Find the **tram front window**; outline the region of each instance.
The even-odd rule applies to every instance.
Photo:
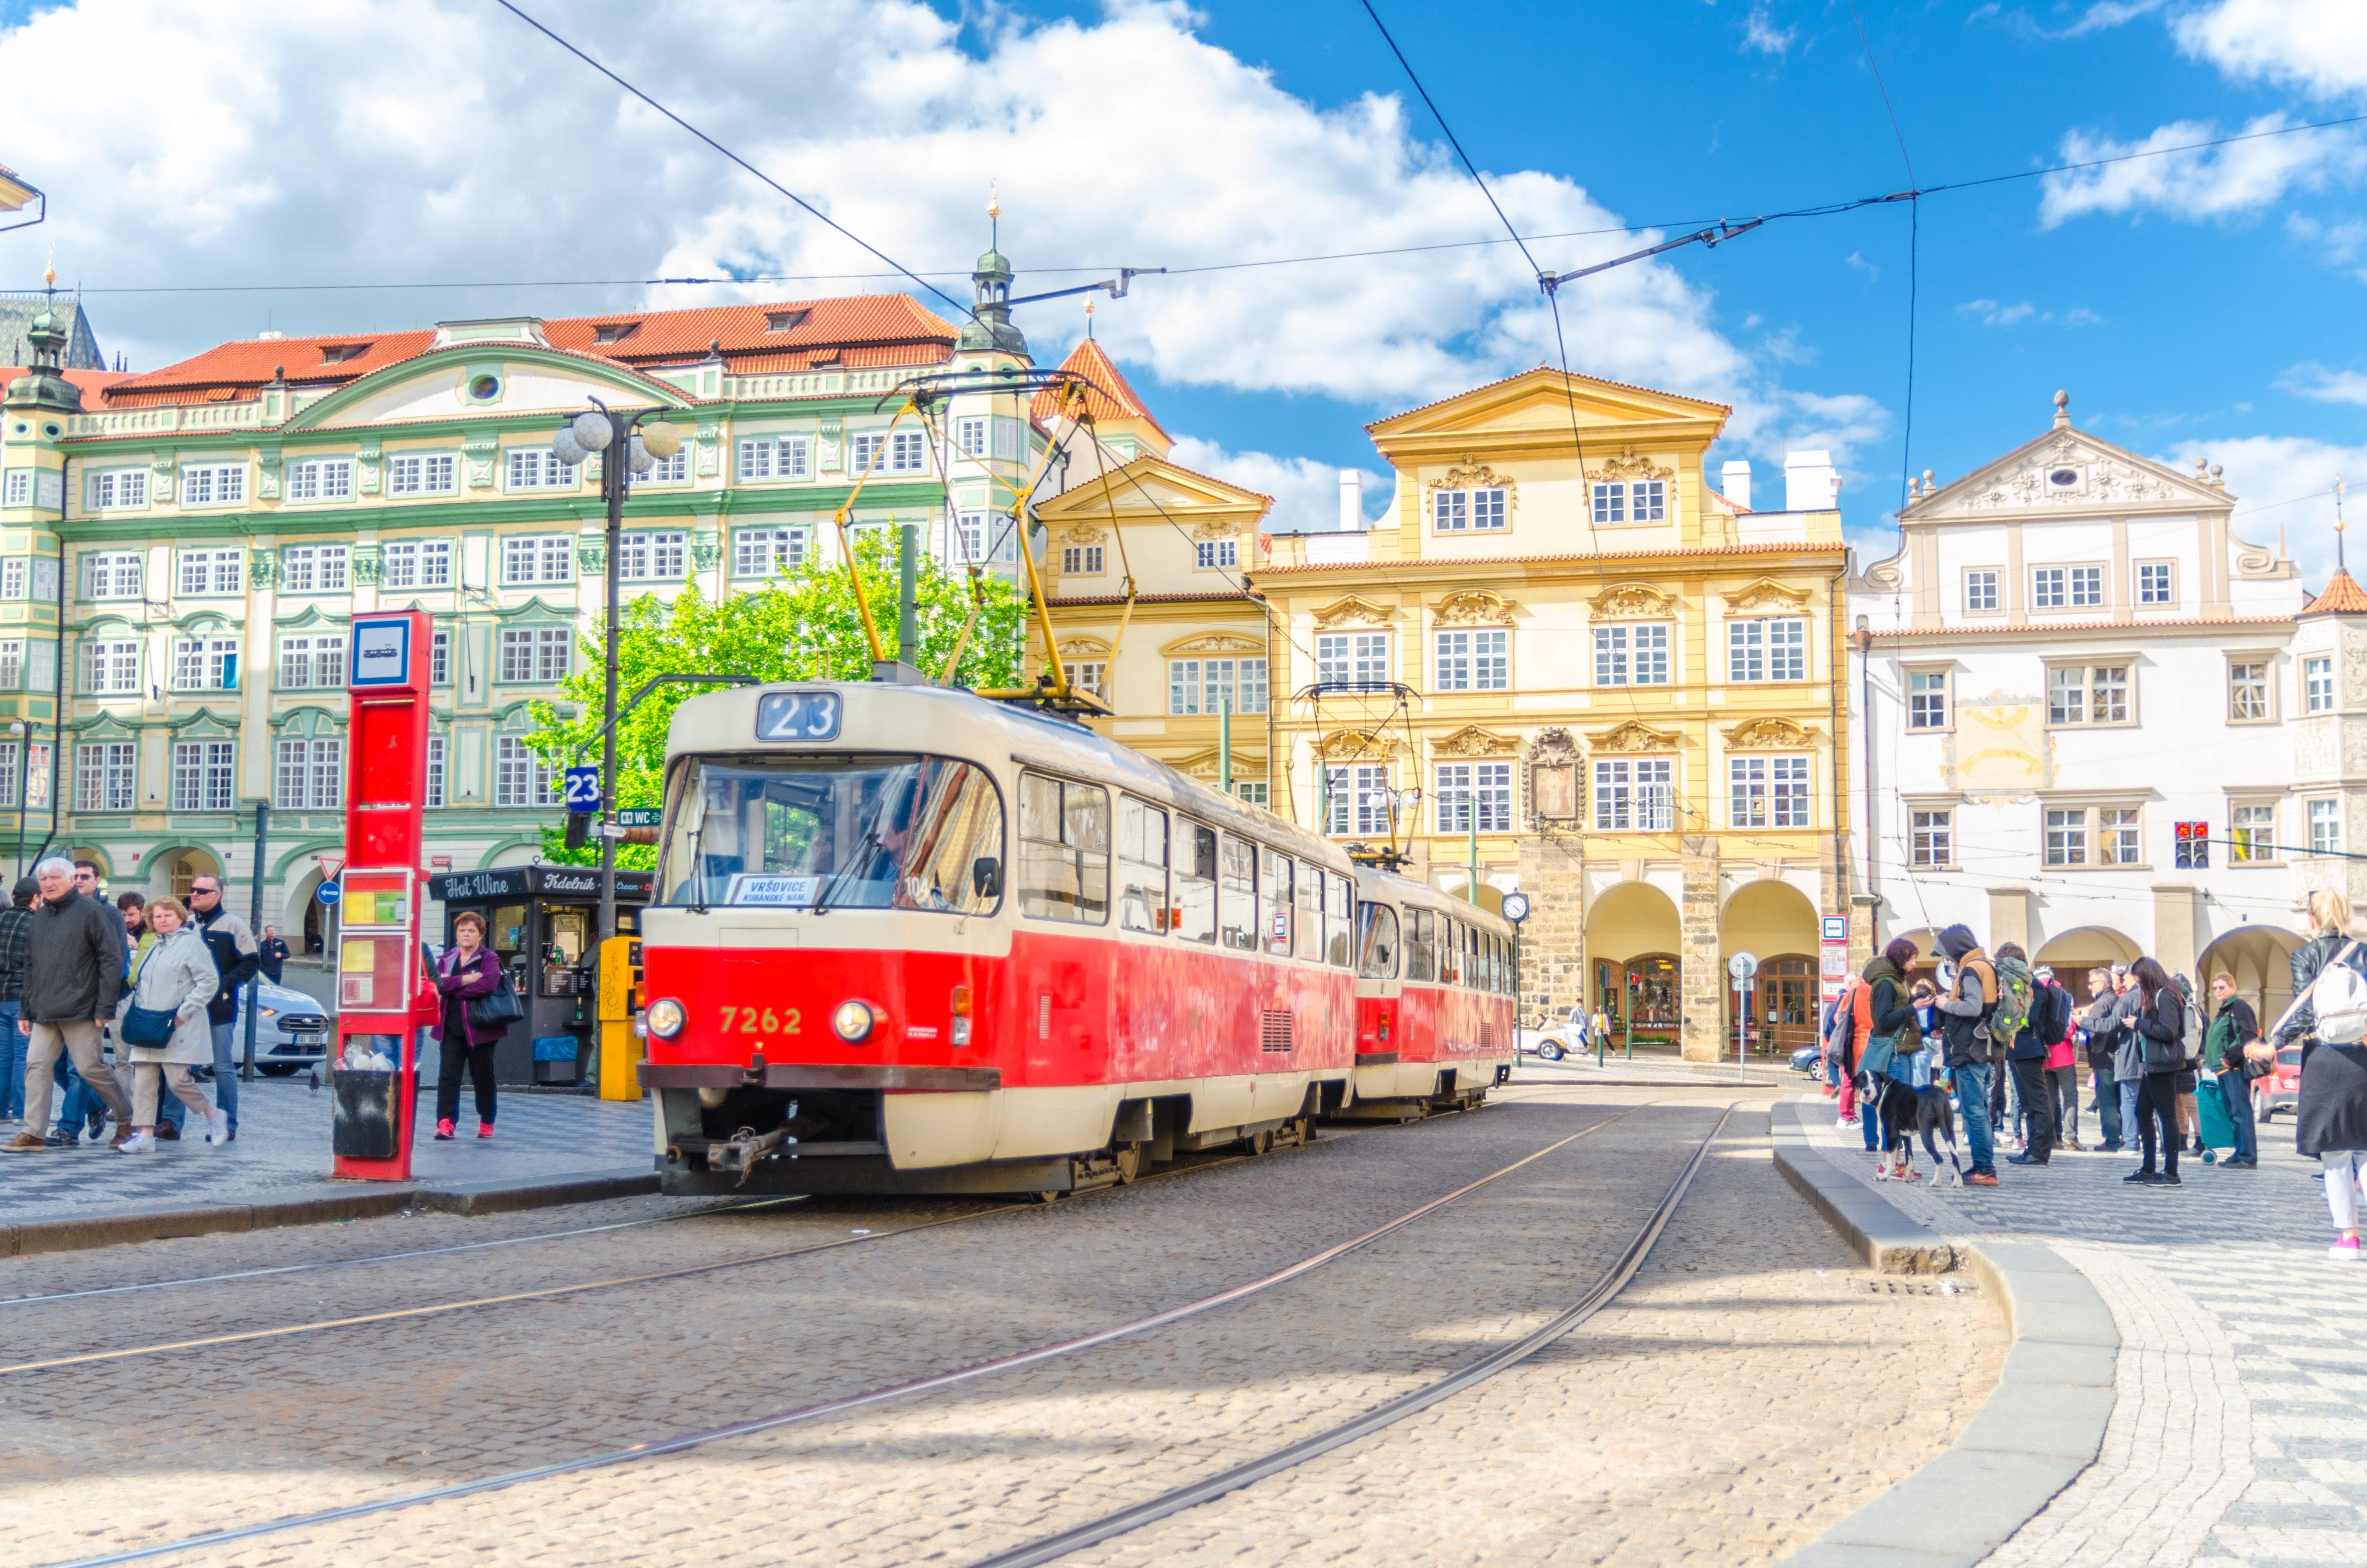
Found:
[[[787,756],[776,759],[692,760],[676,776],[667,839],[657,874],[663,902],[674,905],[902,908],[968,914],[991,913],[1000,906],[1004,862],[1002,802],[990,776],[969,764],[944,759],[904,756],[813,759]]]

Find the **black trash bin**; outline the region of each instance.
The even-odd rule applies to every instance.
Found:
[[[340,1069],[333,1075],[334,1102],[333,1149],[336,1156],[363,1158],[391,1158],[397,1151],[397,1113],[401,1072],[361,1069]]]

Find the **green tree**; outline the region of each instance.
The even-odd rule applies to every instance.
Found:
[[[769,682],[866,680],[871,664],[853,590],[843,565],[810,558],[799,569],[761,590],[738,592],[715,603],[688,587],[669,603],[649,594],[620,607],[619,701],[660,673],[730,672]],[[597,764],[603,705],[605,629],[584,636],[580,672],[562,684],[565,704],[536,703],[536,728],[527,741],[556,769],[575,762]],[[712,687],[686,682],[658,687],[618,725],[618,806],[651,808],[663,804],[664,751],[673,715],[683,701]],[[956,685],[1006,688],[1020,683],[1026,600],[1006,581],[991,576],[981,579],[983,598],[955,674]],[[915,594],[920,648],[914,662],[933,680],[939,678],[974,604],[968,570],[946,571],[925,556],[919,564]],[[897,654],[898,560],[892,534],[871,528],[855,535],[855,563],[886,651]],[[562,826],[543,829],[546,861],[596,865],[598,844],[566,850]],[[618,864],[644,870],[655,864],[655,846],[621,845]]]

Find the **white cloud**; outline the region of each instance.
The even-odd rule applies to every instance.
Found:
[[[2075,327],[2101,324],[2103,318],[2086,307],[2076,307],[2061,313],[2040,310],[2029,301],[2019,301],[2010,305],[1984,298],[1963,302],[1954,308],[1958,314],[1990,327],[2012,327],[2029,321]]]
[[[1279,457],[1259,451],[1228,452],[1216,443],[1184,435],[1178,438],[1169,457],[1177,464],[1274,497],[1275,502],[1261,528],[1271,533],[1331,531],[1339,527],[1341,468],[1303,457]],[[1389,476],[1359,468],[1363,479],[1362,512],[1368,522],[1386,511],[1393,482]]]
[[[878,264],[505,15],[475,0],[86,0],[0,33],[0,78],[12,82],[10,162],[51,192],[61,267],[70,280],[161,284],[870,273]],[[1175,266],[1484,238],[1493,220],[1481,197],[1395,96],[1372,95],[1322,112],[1192,31],[1193,15],[1171,0],[1112,0],[1098,22],[1024,22],[997,8],[970,17],[971,53],[956,24],[915,0],[585,0],[549,14],[585,48],[851,228],[910,265],[961,270],[985,243],[985,186],[1000,178],[1002,248],[1022,270],[1022,289],[1086,281],[1027,267]],[[1509,245],[1353,262],[1147,277],[1097,318],[1112,355],[1172,383],[1244,390],[1318,392],[1379,408],[1407,407],[1552,358],[1553,318]],[[145,367],[270,324],[292,331],[363,331],[521,309],[549,314],[893,288],[885,281],[413,295],[99,297],[90,301],[103,342]],[[1735,403],[1734,438],[1775,447],[1801,405],[1774,372],[1721,333],[1708,295],[1667,265],[1644,262],[1564,288],[1560,303],[1573,368]],[[1500,200],[1525,232],[1600,229],[1620,221],[1569,179],[1519,170],[1490,175]],[[1540,261],[1564,268],[1615,255],[1658,235],[1616,232],[1539,245]],[[1044,357],[1078,332],[1073,300],[1022,310]],[[1155,156],[1080,160],[1089,146],[1157,149]],[[88,82],[103,62],[109,108],[91,114]]]
[[[1767,6],[1753,6],[1747,18],[1744,49],[1782,57],[1798,38],[1797,28],[1775,28]]]
[[[2367,475],[2367,446],[2349,446],[2308,437],[2259,436],[2225,440],[2199,440],[2179,444],[2159,456],[2160,460],[2189,470],[2198,457],[2223,468],[2225,486],[2237,498],[2233,532],[2250,542],[2274,544],[2281,536],[2312,586],[2321,585],[2334,565],[2332,484],[2340,474]],[[2366,556],[2353,573],[2367,576]]]
[[[2335,371],[2314,361],[2292,367],[2277,382],[2278,387],[2303,397],[2321,401],[2367,405],[2367,374],[2355,370]]]
[[[1878,280],[1881,269],[1878,265],[1866,261],[1860,253],[1853,251],[1844,258],[1845,264],[1852,269],[1865,273],[1871,280]]]
[[[2157,210],[2189,221],[2245,216],[2298,189],[2317,190],[2355,180],[2367,166],[2367,146],[2350,130],[2274,135],[2212,149],[2169,152],[2047,175],[2042,180],[2041,224],[2049,228],[2088,214]],[[2218,138],[2221,129],[2208,122],[2179,121],[2162,126],[2142,140],[2129,142],[2073,130],[2063,138],[2058,150],[2063,163],[2075,164],[2187,146]],[[2279,112],[2257,118],[2242,128],[2246,134],[2271,130],[2292,122]]]
[[[2217,4],[2181,16],[2171,27],[2180,49],[2240,79],[2271,81],[2293,85],[2325,98],[2340,98],[2367,93],[2367,8],[2354,0],[2218,0]]]

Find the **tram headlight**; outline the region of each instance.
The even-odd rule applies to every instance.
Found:
[[[651,1003],[644,1014],[649,1035],[661,1039],[672,1039],[680,1034],[686,1021],[686,1010],[678,999],[663,997]]]
[[[832,1026],[835,1034],[848,1044],[859,1043],[869,1037],[877,1024],[874,1010],[867,1003],[855,999],[850,999],[840,1004],[832,1016]]]

